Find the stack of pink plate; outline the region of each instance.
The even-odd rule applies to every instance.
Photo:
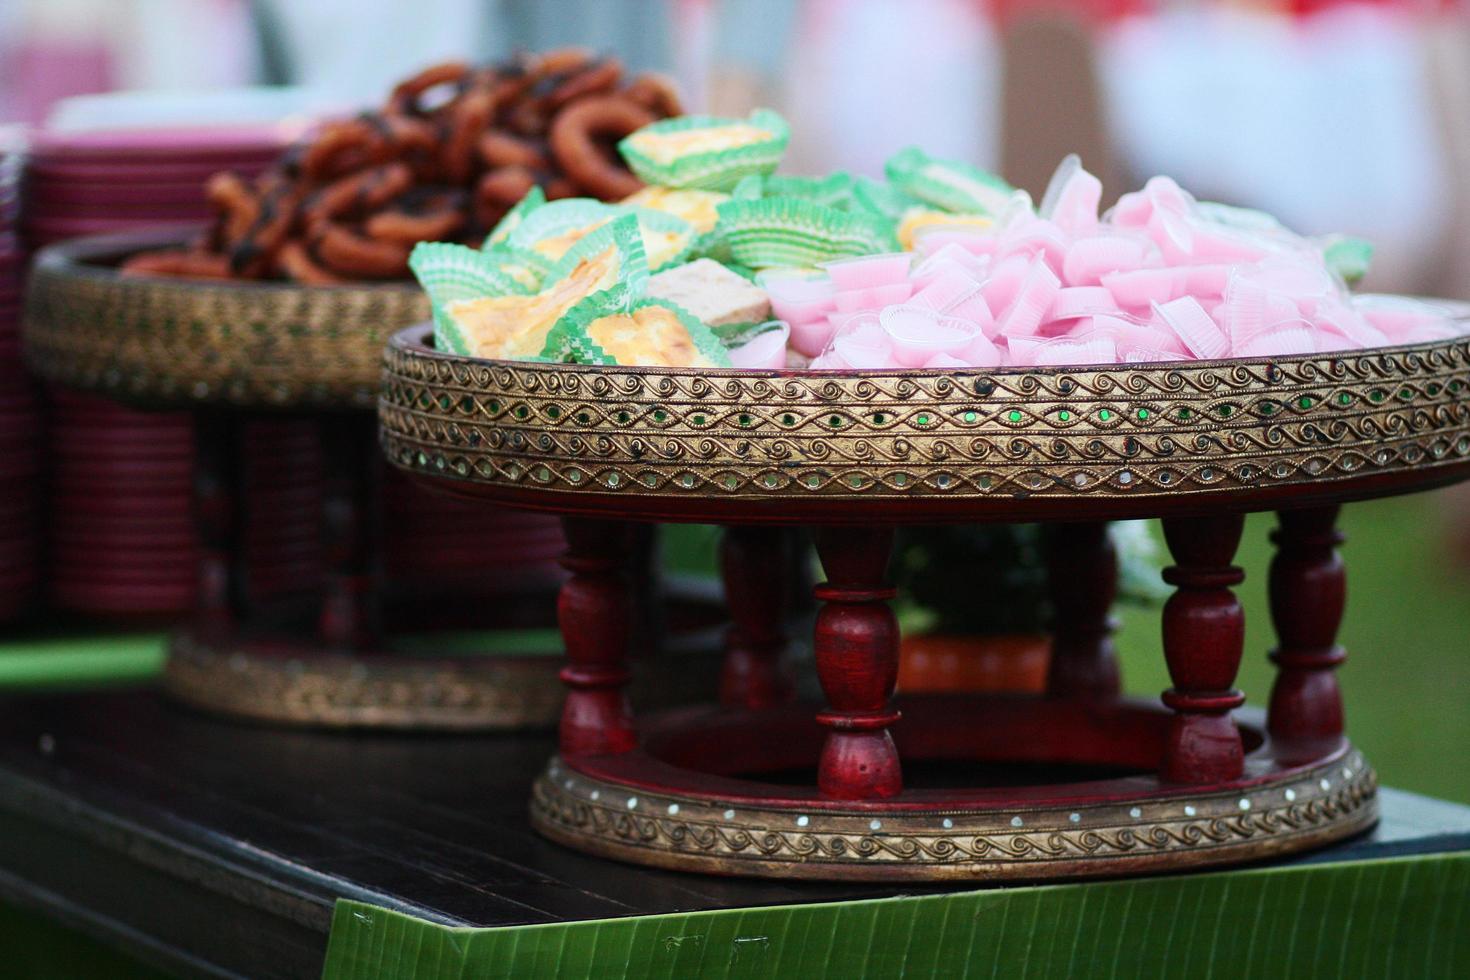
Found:
[[[57,387],[52,389],[50,520],[49,532],[51,600],[58,608],[100,616],[137,619],[169,616],[189,608],[195,584],[195,537],[191,513],[192,427],[188,414],[135,412],[103,397]]]
[[[156,617],[187,610],[193,594],[195,538],[191,515],[192,426],[188,414],[140,412],[83,392],[53,390],[51,520],[51,592],[55,606],[100,616]],[[281,155],[284,140],[276,127],[251,127],[146,129],[36,135],[27,164],[25,233],[32,248],[75,237],[165,225],[200,224],[209,217],[202,186],[220,169],[255,175]],[[290,557],[311,550],[300,541],[303,520],[315,530],[319,504],[312,500],[309,469],[272,463],[253,483],[266,491],[268,510],[250,504],[251,511],[273,515],[253,525],[264,539],[247,544],[248,552],[266,563],[251,580],[262,593],[290,588],[310,570],[290,565]],[[285,513],[288,502],[299,512]]]
[[[19,330],[24,259],[17,232],[20,198],[19,185],[21,154],[0,144],[0,461],[0,573],[0,621],[13,619],[30,608],[38,585],[40,405],[34,388],[21,365]]]
[[[34,140],[27,166],[26,235],[35,247],[70,238],[164,224],[202,223],[209,215],[201,190],[208,178],[219,170],[233,170],[253,176],[276,159],[283,148],[279,131],[272,127],[246,128],[190,128],[111,131],[69,134],[39,134]]]

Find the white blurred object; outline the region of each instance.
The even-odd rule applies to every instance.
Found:
[[[899,147],[916,143],[935,156],[960,159],[993,169],[999,163],[999,52],[984,6],[965,0],[931,0],[916,17],[913,5],[882,0],[814,0],[803,6],[795,34],[786,47],[789,64],[784,104],[792,118],[793,135],[786,169],[809,174],[841,169],[880,177],[884,161]]]
[[[333,100],[358,107],[380,104],[395,83],[432,64],[453,59],[477,60],[487,35],[487,4],[481,0],[416,0],[412,2],[363,4],[360,0],[268,0],[262,4],[269,12],[269,19],[277,23],[295,81]]]
[[[1423,21],[1397,9],[1346,6],[1305,19],[1260,16],[1226,9],[1180,11],[1125,21],[1100,44],[1100,60],[1120,152],[1137,177],[1166,172],[1202,196],[1270,211],[1299,233],[1316,234],[1337,231],[1369,238],[1376,246],[1373,282],[1377,288],[1418,289],[1424,264],[1444,232],[1449,185],[1436,131],[1431,93],[1423,71],[1424,46]]]
[[[282,126],[288,137],[296,135],[309,118],[343,110],[344,106],[312,91],[297,87],[249,87],[206,91],[128,91],[66,98],[55,105],[45,124],[52,133],[76,133],[141,128],[236,127]]]

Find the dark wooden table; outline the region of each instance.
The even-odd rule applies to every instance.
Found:
[[[0,899],[42,912],[171,971],[209,975],[316,976],[321,967],[335,899],[348,897],[450,925],[518,925],[697,910],[840,900],[942,889],[737,880],[650,870],[587,857],[543,841],[530,830],[525,812],[529,785],[554,747],[551,734],[478,736],[351,734],[275,730],[222,721],[176,707],[149,691],[103,694],[31,696],[4,700],[0,719]],[[1383,795],[1384,822],[1369,836],[1298,861],[1348,860],[1470,849],[1470,809],[1388,789]]]

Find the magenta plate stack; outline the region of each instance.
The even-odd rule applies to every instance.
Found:
[[[136,412],[101,396],[59,388],[52,388],[50,553],[51,599],[58,608],[100,616],[134,618],[166,616],[189,608],[195,581],[195,539],[191,508],[192,464],[192,425],[188,414]]]
[[[51,599],[59,608],[100,616],[129,618],[163,616],[184,611],[191,603],[195,572],[195,536],[191,514],[192,425],[188,414],[141,412],[89,394],[53,389],[50,543]],[[234,170],[253,177],[278,157],[284,147],[278,131],[272,127],[147,129],[36,135],[27,161],[24,231],[33,249],[72,237],[204,221],[208,216],[202,186],[218,170]],[[298,573],[276,563],[263,572],[263,586],[272,587]],[[269,541],[255,549],[281,555]]]
[[[20,351],[20,317],[24,262],[19,233],[21,155],[0,145],[0,621],[13,619],[30,610],[39,588],[39,538],[41,413],[37,392],[23,368]]]
[[[27,203],[25,227],[28,240],[36,247],[69,238],[167,224],[200,223],[209,216],[201,188],[210,176],[224,169],[254,176],[276,159],[284,147],[274,127],[125,130],[70,134],[40,134],[35,138],[27,165]]]
[[[559,522],[556,517],[488,506],[428,491],[390,467],[384,474],[385,571],[389,583],[400,590],[492,594],[504,591],[522,591],[530,585],[555,582],[561,573],[556,561],[566,549]]]

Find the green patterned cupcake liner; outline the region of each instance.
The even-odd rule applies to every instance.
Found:
[[[471,353],[468,341],[447,311],[449,305],[458,301],[528,293],[527,289],[509,275],[493,256],[479,250],[458,244],[422,242],[414,247],[408,264],[430,299],[437,349],[462,355]]]
[[[720,191],[730,191],[745,177],[753,175],[761,176],[772,173],[779,164],[790,138],[789,126],[780,115],[769,109],[756,109],[746,120],[700,115],[675,117],[650,124],[619,141],[619,150],[632,171],[646,183],[663,187]],[[711,129],[750,125],[769,134],[766,138],[733,147],[715,150],[695,150],[681,154],[670,160],[657,160],[638,146],[640,136],[690,132],[702,129]]]
[[[974,213],[991,216],[998,215],[1006,209],[1015,189],[997,176],[967,163],[931,157],[915,145],[902,149],[885,163],[886,176],[894,188],[923,202],[947,211]]]
[[[551,329],[541,355],[545,359],[563,362],[599,365],[615,365],[621,363],[592,338],[590,328],[594,322],[605,317],[633,314],[647,307],[661,307],[672,312],[685,330],[694,348],[715,367],[728,367],[730,363],[726,347],[718,335],[695,316],[676,304],[665,300],[646,298],[628,283],[620,283],[615,287],[595,293],[573,306]]]
[[[870,214],[845,212],[793,198],[772,198],[759,200],[731,200],[719,206],[720,221],[703,243],[710,257],[728,256],[729,260],[758,270],[778,266],[813,266],[828,260],[887,252],[894,248],[892,225]]]
[[[506,241],[523,222],[527,214],[538,209],[548,202],[541,185],[535,185],[527,193],[497,224],[487,238],[484,244],[486,248]]]
[[[618,257],[617,280],[619,285],[625,285],[639,295],[644,291],[650,273],[639,225],[638,216],[630,213],[619,217],[583,237],[556,263],[547,279],[549,283],[559,282],[570,274],[581,261],[601,253],[610,247],[616,248]]]
[[[924,202],[898,189],[891,184],[865,177],[857,177],[854,182],[851,192],[853,210],[870,213],[897,223],[913,208],[926,206]]]

